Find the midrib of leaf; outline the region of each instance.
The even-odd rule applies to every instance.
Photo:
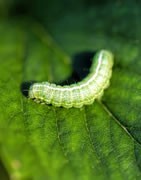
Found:
[[[128,127],[129,129],[128,125],[127,127],[120,122],[120,121],[112,112],[103,102],[99,102],[107,114],[112,117],[112,118],[125,132],[132,140],[140,146],[141,146],[141,142],[136,139],[129,130]]]

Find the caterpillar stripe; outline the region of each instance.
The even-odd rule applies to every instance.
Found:
[[[34,99],[39,102],[48,104],[52,104],[53,106],[58,107],[63,106],[61,107],[69,108],[73,107],[80,108],[84,105],[89,105],[93,103],[95,99],[100,99],[103,94],[104,89],[108,87],[109,85],[109,81],[111,77],[112,73],[113,59],[113,54],[110,52],[106,50],[102,50],[98,52],[97,52],[95,56],[93,58],[92,65],[90,69],[90,72],[86,78],[79,82],[74,84],[63,86],[62,86],[47,82],[35,83],[30,87],[29,92],[29,97],[30,99]]]

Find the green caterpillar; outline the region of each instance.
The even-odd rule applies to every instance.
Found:
[[[102,50],[98,52],[97,52],[93,59],[92,65],[90,69],[90,72],[86,78],[79,82],[71,85],[62,86],[54,84],[52,84],[48,82],[35,83],[30,87],[29,92],[29,97],[30,99],[34,99],[38,102],[44,103],[47,104],[51,104],[56,107],[60,107],[61,106],[66,108],[77,107],[75,108],[80,108],[84,105],[89,105],[93,103],[95,99],[99,99],[103,94],[104,89],[108,87],[109,85],[109,81],[111,77],[112,73],[113,59],[113,54],[110,52],[106,50]]]

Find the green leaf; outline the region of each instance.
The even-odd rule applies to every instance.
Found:
[[[51,31],[52,37],[40,25],[28,20],[21,19],[22,23],[18,21],[5,21],[0,23],[0,88],[1,97],[0,106],[0,158],[5,166],[11,178],[16,179],[57,179],[76,179],[80,180],[95,179],[141,179],[141,163],[140,104],[141,98],[140,93],[141,87],[140,83],[141,79],[140,74],[140,47],[138,43],[140,40],[140,26],[138,25],[140,21],[140,12],[138,4],[133,3],[131,12],[131,4],[127,5],[116,3],[101,6],[93,7],[86,7],[85,11],[81,8],[72,13],[71,11],[65,11],[66,16],[59,14],[57,21],[50,15],[47,20],[42,17],[42,23],[49,26],[48,30]],[[71,62],[69,57],[63,52],[62,48],[70,55],[83,51],[100,49],[103,48],[109,49],[115,54],[115,62],[111,84],[105,92],[101,101],[96,101],[90,106],[86,106],[80,109],[73,108],[69,109],[37,104],[22,95],[21,86],[23,82],[34,80],[39,81],[47,81],[60,83],[64,80],[68,78],[71,73]],[[136,33],[133,28],[136,24]],[[53,41],[57,41],[60,47]]]

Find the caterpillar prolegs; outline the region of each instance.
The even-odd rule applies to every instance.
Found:
[[[80,108],[84,105],[89,105],[93,103],[95,99],[99,99],[103,94],[104,89],[108,87],[109,85],[109,81],[111,77],[112,73],[113,59],[113,54],[110,52],[106,50],[102,50],[98,52],[97,52],[92,61],[92,65],[90,69],[90,73],[88,74],[86,78],[79,82],[74,84],[62,86],[47,82],[35,83],[30,87],[29,92],[29,97],[30,99],[34,99],[40,102],[48,104],[52,104],[53,106],[58,107],[63,106],[61,107],[69,108],[73,107]]]

